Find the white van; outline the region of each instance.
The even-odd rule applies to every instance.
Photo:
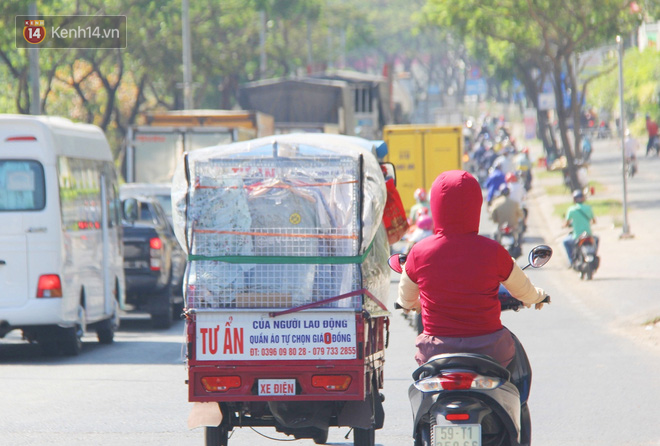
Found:
[[[21,329],[26,340],[39,343],[47,353],[79,354],[82,346],[81,337],[86,330],[95,330],[100,343],[111,343],[119,323],[119,311],[125,300],[120,206],[117,178],[110,147],[101,129],[92,125],[74,123],[67,119],[54,117],[0,114],[0,338],[15,329]]]

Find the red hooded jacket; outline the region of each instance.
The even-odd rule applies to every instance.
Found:
[[[455,170],[444,172],[434,182],[431,189],[430,205],[434,223],[434,235],[415,244],[408,256],[405,265],[406,274],[419,286],[424,333],[431,336],[454,337],[468,337],[489,334],[501,329],[500,312],[500,303],[497,296],[500,283],[508,279],[513,267],[513,260],[506,250],[498,242],[478,234],[483,197],[479,183],[472,175],[464,171]]]

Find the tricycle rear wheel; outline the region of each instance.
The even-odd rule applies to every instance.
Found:
[[[228,431],[227,427],[223,424],[216,427],[205,427],[205,446],[228,446]]]
[[[326,428],[325,430],[321,430],[318,434],[313,437],[313,440],[315,444],[326,444],[328,439],[328,431]]]
[[[354,446],[375,446],[375,427],[371,426],[373,427],[367,429],[355,428],[353,430],[354,442]]]

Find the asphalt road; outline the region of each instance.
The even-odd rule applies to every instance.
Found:
[[[553,303],[540,311],[528,310],[503,315],[504,323],[523,341],[535,373],[530,400],[535,446],[600,445],[660,445],[660,425],[658,421],[660,351],[653,335],[641,323],[655,313],[660,279],[655,269],[657,231],[652,223],[656,193],[660,188],[660,159],[640,160],[640,175],[632,179],[630,221],[634,239],[619,240],[621,228],[613,224],[616,217],[600,219],[596,229],[602,240],[602,266],[591,282],[582,281],[565,266],[560,240],[564,233],[559,220],[550,210],[553,201],[563,199],[543,197],[541,180],[530,198],[530,223],[524,251],[539,243],[548,243],[558,252],[545,268],[528,272],[533,281],[551,294]],[[124,320],[113,345],[99,345],[92,336],[86,337],[82,354],[73,358],[50,358],[41,356],[36,348],[21,342],[14,333],[0,343],[0,445],[204,445],[203,429],[187,430],[186,422],[190,406],[187,401],[186,372],[182,362],[183,322],[165,331],[153,331],[147,319]],[[415,332],[401,315],[393,312],[389,347],[386,353],[385,380],[385,427],[376,433],[376,443],[383,446],[411,444],[412,423],[407,393],[415,363],[413,359]],[[593,178],[602,181],[613,179],[607,195],[617,196],[616,146],[595,143]],[[235,430],[229,444],[238,446],[278,444],[260,434],[280,439],[288,438],[268,428]],[[352,437],[345,438],[348,428],[332,428],[328,445],[352,445]],[[393,275],[389,305],[393,304],[397,277]],[[294,444],[310,446],[313,441],[301,440]]]

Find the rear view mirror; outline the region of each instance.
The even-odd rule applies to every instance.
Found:
[[[553,253],[552,248],[546,245],[539,245],[532,249],[532,250],[529,254],[528,260],[530,265],[534,268],[539,268],[545,265],[550,259]]]
[[[130,222],[136,222],[138,215],[138,203],[136,199],[132,198],[127,198],[122,203],[122,210],[124,219]]]
[[[388,260],[388,264],[390,268],[394,271],[398,273],[402,273],[403,269],[403,264],[404,266],[407,256],[404,254],[393,254]]]

